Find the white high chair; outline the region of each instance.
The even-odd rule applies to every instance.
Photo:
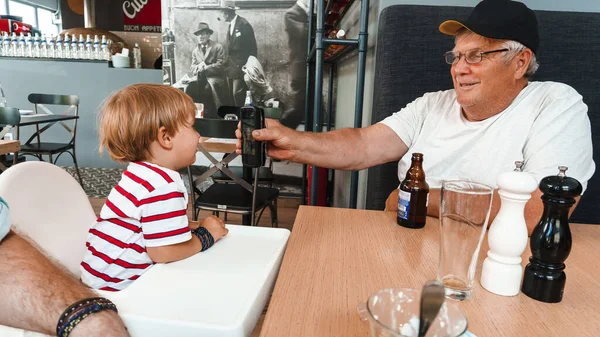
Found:
[[[271,293],[289,235],[287,229],[254,227],[228,225],[229,234],[208,250],[181,261],[153,266],[129,287],[119,292],[97,291],[117,304],[119,313],[132,337],[176,336],[181,337],[193,336],[232,337],[249,336],[253,329]],[[0,175],[0,194],[9,204],[13,224],[19,232],[29,236],[45,253],[59,262],[78,278],[79,265],[85,253],[87,232],[96,217],[85,193],[77,181],[61,168],[45,162],[26,162],[11,167]],[[40,334],[0,326],[0,336],[45,336]]]

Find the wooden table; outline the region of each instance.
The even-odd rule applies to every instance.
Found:
[[[20,142],[17,140],[6,140],[0,139],[0,154],[7,154],[13,152],[18,152],[20,149]]]
[[[439,224],[436,218],[428,218],[425,229],[408,229],[396,225],[395,213],[387,212],[300,206],[261,333],[260,337],[328,336],[369,336],[368,324],[361,322],[356,307],[378,289],[392,287],[420,288],[425,281],[436,278],[439,238]],[[600,226],[571,224],[573,247],[566,264],[567,281],[563,301],[556,304],[538,302],[521,293],[514,297],[503,297],[490,293],[480,286],[481,265],[488,251],[487,238],[482,245],[472,300],[456,302],[468,318],[469,331],[481,336],[600,336],[600,269],[597,264],[600,259]],[[525,265],[530,255],[528,247],[523,257]]]
[[[6,154],[18,152],[20,149],[20,142],[17,140],[6,140],[0,139],[0,155],[3,159]],[[0,163],[0,172],[1,172],[7,169],[5,165],[1,162]]]
[[[207,137],[201,137],[201,141],[203,141],[199,144],[209,152],[231,153],[236,151],[236,144],[235,140],[229,139],[222,139]]]

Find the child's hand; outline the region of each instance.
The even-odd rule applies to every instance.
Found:
[[[216,242],[224,236],[228,234],[228,230],[225,226],[224,222],[220,219],[214,216],[210,216],[204,220],[201,226],[207,229],[213,237],[214,241]]]

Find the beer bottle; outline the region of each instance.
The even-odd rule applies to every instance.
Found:
[[[424,227],[426,221],[429,187],[425,178],[425,173],[422,167],[423,158],[423,154],[419,153],[413,153],[411,165],[406,175],[399,188],[397,222],[401,226],[409,228],[420,228]]]

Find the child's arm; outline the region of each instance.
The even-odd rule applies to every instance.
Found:
[[[147,247],[147,252],[151,260],[156,263],[164,263],[176,261],[184,259],[197,253],[202,250],[202,246],[198,238],[193,234],[190,240],[176,244],[164,246],[152,247]]]
[[[147,253],[152,261],[158,263],[163,263],[172,262],[184,259],[193,255],[201,251],[203,247],[199,239],[193,234],[191,239],[187,241],[171,245],[152,247],[147,247]],[[202,226],[206,228],[213,237],[215,243],[229,232],[223,221],[213,216],[207,218],[202,222]],[[194,223],[198,224],[197,228],[201,223],[190,221],[190,228]]]

